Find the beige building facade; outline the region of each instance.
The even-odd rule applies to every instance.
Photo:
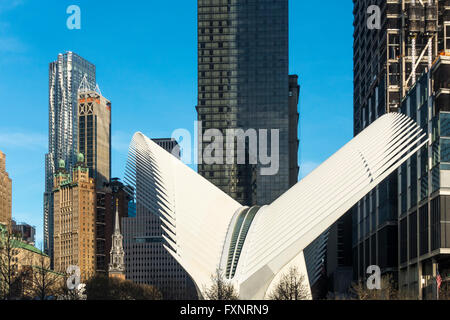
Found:
[[[0,224],[7,225],[11,222],[12,214],[12,181],[6,171],[6,157],[4,153],[0,151]]]
[[[81,282],[86,281],[95,274],[95,225],[96,203],[95,180],[89,176],[89,170],[84,163],[84,156],[80,154],[78,157],[78,161],[71,175],[67,173],[64,161],[60,162],[58,171],[55,176],[54,201],[54,267],[56,272],[66,272],[69,266],[79,266],[81,273]]]
[[[111,175],[111,102],[106,99],[96,91],[84,90],[80,90],[78,98],[78,117],[79,123],[78,146],[78,152],[85,155],[86,164],[90,171],[90,177],[96,179],[96,184],[98,189],[102,188],[104,183],[109,183]]]

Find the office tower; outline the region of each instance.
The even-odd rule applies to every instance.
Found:
[[[108,183],[101,189],[97,189],[96,194],[97,211],[96,218],[96,272],[105,274],[108,272],[108,268],[110,261],[110,254],[112,246],[112,237],[115,225],[115,213],[118,209],[120,230],[122,230],[122,218],[128,216],[128,208],[130,205],[131,199],[123,183],[117,178],[113,178],[110,183]]]
[[[66,52],[68,53],[58,55],[58,59],[50,64],[49,69],[49,149],[45,161],[45,177],[44,210],[44,250],[52,259],[53,253],[53,194],[52,196],[54,174],[58,168],[58,160],[64,160],[70,173],[76,161],[78,136],[78,115],[77,111],[78,101],[78,89],[84,77],[91,87],[95,87],[96,79],[96,71],[95,66],[73,52]]]
[[[136,186],[136,190],[129,190],[135,200],[136,212],[134,217],[130,215],[122,219],[122,232],[124,239],[125,265],[126,279],[138,283],[152,285],[158,288],[162,293],[164,299],[168,300],[191,299],[197,299],[197,293],[194,285],[188,274],[168,252],[163,246],[165,243],[163,237],[164,232],[161,225],[161,221],[160,210],[163,203],[150,203],[152,210],[148,210],[144,204],[149,195],[145,193],[146,186],[141,184],[147,182],[141,179],[140,174],[145,172],[146,168],[141,166],[146,164],[141,163],[136,168],[130,168],[127,164],[127,171],[126,184]],[[172,139],[154,139],[153,141],[166,151],[180,156],[177,142]],[[152,192],[157,192],[158,187],[155,181],[153,181]],[[135,175],[130,172],[135,171],[139,173]]]
[[[416,85],[408,91],[400,106],[400,111],[414,119],[424,130],[430,133],[431,142],[425,146],[405,163],[398,171],[399,186],[398,191],[399,273],[399,286],[402,291],[409,292],[412,296],[427,299],[436,299],[438,291],[436,287],[436,277],[439,273],[443,281],[442,286],[443,292],[450,283],[450,197],[448,193],[450,186],[450,93],[449,89],[450,79],[450,57],[444,52],[432,65],[429,72],[419,76]]]
[[[417,77],[429,68],[437,56],[449,50],[450,21],[447,1],[381,0],[376,1],[354,0],[354,134],[356,135],[384,113],[399,111],[401,103],[408,91],[415,86]],[[398,252],[402,250],[402,245],[398,240],[399,231],[398,222],[399,211],[398,194],[399,183],[397,174],[393,174],[368,195],[352,210],[353,230],[353,262],[355,278],[365,278],[367,266],[378,265],[383,273],[390,273],[397,279],[399,262]],[[378,15],[380,19],[379,25],[373,21]]]
[[[59,167],[55,175],[54,187],[54,270],[60,272],[66,272],[69,266],[79,266],[81,273],[81,281],[85,281],[95,274],[95,242],[96,204],[95,181],[89,177],[89,170],[85,164],[83,155],[79,153],[77,163],[75,164],[71,174],[66,170],[64,160],[59,160]]]
[[[35,236],[36,228],[26,223],[18,223],[17,224],[15,220],[12,220],[12,229],[15,234],[18,235],[21,240],[26,243],[31,245],[35,245]]]
[[[114,226],[114,232],[112,236],[112,247],[110,251],[109,276],[109,277],[122,279],[125,280],[125,269],[124,256],[123,241],[123,237],[120,231],[119,214],[118,210],[119,204],[117,199],[116,201],[116,210]]]
[[[111,174],[111,103],[99,93],[87,87],[83,87],[83,84],[88,84],[85,77],[82,83],[82,87],[79,91],[78,98],[78,120],[79,124],[78,139],[78,152],[85,155],[86,163],[89,169],[90,175],[96,182],[97,189],[102,188],[104,184],[109,182]]]
[[[6,158],[5,154],[0,151],[0,224],[7,225],[11,222],[12,216],[12,181],[6,171]]]
[[[198,130],[199,139],[198,152],[200,159],[209,143],[206,139],[199,140],[208,129],[219,129],[225,137],[226,129],[268,129],[269,133],[271,129],[279,129],[279,169],[276,175],[260,175],[261,163],[251,164],[248,158],[249,150],[248,145],[244,146],[247,157],[246,164],[237,164],[237,151],[239,147],[235,147],[235,162],[229,165],[224,159],[221,163],[199,163],[198,170],[200,174],[243,205],[264,204],[270,203],[290,187],[290,182],[297,181],[298,172],[294,158],[298,151],[295,147],[296,138],[292,132],[297,130],[297,118],[293,109],[295,97],[289,98],[289,92],[295,95],[295,78],[291,78],[293,91],[290,91],[288,40],[288,0],[250,0],[246,1],[236,0],[223,1],[211,0],[198,0],[198,102],[197,106],[198,120],[201,124]],[[268,154],[272,154],[271,138],[269,134]]]

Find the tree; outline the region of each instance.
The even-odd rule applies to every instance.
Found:
[[[59,287],[62,282],[64,278],[62,274],[57,273],[51,270],[50,259],[42,253],[40,254],[32,254],[29,256],[27,265],[29,266],[28,270],[27,283],[28,290],[31,297],[40,299],[41,300],[45,300],[53,296],[57,295]]]
[[[269,300],[307,300],[311,298],[310,291],[308,286],[306,282],[305,276],[298,271],[297,267],[291,267],[287,273],[282,275],[280,280],[274,289],[269,295]]]
[[[5,300],[9,300],[13,298],[14,288],[17,283],[16,281],[16,277],[18,274],[17,258],[19,251],[16,246],[17,239],[13,235],[11,224],[10,224],[5,227],[0,226],[0,298]]]
[[[368,289],[366,282],[362,281],[357,282],[353,284],[350,289],[351,295],[357,300],[409,300],[414,298],[406,292],[402,292],[398,290],[395,282],[392,275],[384,275],[381,279],[380,289]]]
[[[86,288],[87,300],[161,300],[163,295],[153,286],[142,284],[138,284],[128,280],[124,280],[116,278],[110,278],[104,275],[96,275],[86,282]]]
[[[206,300],[217,300],[221,301],[232,300],[238,300],[238,294],[236,290],[233,285],[225,280],[222,271],[218,268],[215,274],[211,275],[212,284],[210,288],[205,288],[204,293]]]

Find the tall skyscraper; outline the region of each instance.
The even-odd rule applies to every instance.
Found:
[[[79,153],[77,162],[70,174],[66,169],[64,160],[59,160],[59,167],[55,175],[54,204],[54,269],[59,272],[65,272],[69,266],[79,266],[81,273],[81,281],[85,281],[95,274],[96,266],[95,247],[96,249],[96,235],[95,231],[96,227],[96,200],[95,183],[94,179],[89,177],[89,169],[85,164],[85,160],[83,155]]]
[[[435,279],[439,273],[442,280],[442,292],[446,290],[450,284],[450,197],[448,192],[450,185],[450,95],[449,89],[450,79],[450,57],[444,54],[434,61],[429,72],[419,76],[416,85],[408,91],[400,106],[400,111],[418,122],[423,130],[429,132],[431,141],[405,163],[398,171],[398,189],[399,279],[399,286],[402,291],[408,292],[413,296],[425,299],[436,299],[438,292]]]
[[[376,1],[354,0],[354,134],[356,135],[384,113],[399,111],[403,100],[410,89],[415,87],[418,76],[431,67],[433,62],[438,55],[450,52],[450,23],[448,2],[443,0],[420,1],[410,0],[380,0]],[[353,256],[354,278],[365,278],[367,266],[376,265],[381,267],[382,273],[391,273],[397,279],[399,263],[399,252],[405,247],[399,239],[398,219],[401,214],[399,211],[402,205],[399,201],[398,192],[403,189],[399,184],[397,172],[380,184],[352,210],[353,230]],[[408,166],[415,165],[413,161],[408,161]],[[410,179],[415,180],[418,176],[412,175]],[[413,200],[417,196],[413,189]],[[377,26],[378,17],[380,22]]]
[[[86,158],[86,163],[89,169],[90,176],[96,180],[97,189],[101,189],[106,183],[109,183],[111,174],[111,103],[99,93],[93,90],[87,88],[83,88],[79,90],[78,99],[78,125],[79,129],[78,133],[78,152],[84,154]]]
[[[152,203],[152,211],[149,210],[143,205],[144,201],[148,196],[141,187],[143,182],[135,180],[139,175],[132,174],[125,179],[129,179],[126,184],[136,186],[136,190],[129,190],[133,195],[136,202],[136,216],[129,216],[122,219],[122,230],[124,242],[126,279],[137,283],[153,285],[161,291],[164,299],[170,300],[187,299],[197,299],[197,293],[194,285],[190,277],[180,265],[168,252],[164,247],[163,230],[161,223],[159,210],[162,203]],[[153,139],[157,144],[168,152],[174,154],[174,150],[178,145],[176,141],[172,139]],[[139,173],[145,172],[145,168],[139,165],[135,168],[126,167],[129,174],[134,170]],[[154,193],[159,187],[155,182]]]
[[[246,164],[226,164],[226,162],[209,164],[200,163],[198,167],[199,173],[243,205],[264,204],[270,203],[285,191],[298,178],[297,155],[297,138],[293,136],[297,129],[298,122],[297,107],[294,103],[298,94],[295,82],[296,78],[289,78],[288,30],[288,0],[228,0],[224,1],[210,0],[198,0],[198,103],[197,107],[198,119],[201,123],[198,133],[202,137],[207,129],[219,129],[225,137],[226,129],[269,129],[279,129],[279,172],[274,175],[260,175],[261,164],[250,164],[247,158]],[[200,156],[210,142],[204,140],[198,147]],[[268,152],[270,155],[272,145],[268,145]]]
[[[12,181],[9,176],[6,170],[6,158],[5,154],[0,151],[0,224],[7,225],[11,222],[12,216]]]
[[[64,160],[70,172],[76,162],[78,135],[78,90],[84,77],[91,88],[96,86],[96,70],[94,65],[72,52],[67,53],[58,55],[58,59],[50,64],[49,69],[49,149],[45,159],[45,177],[44,210],[44,250],[48,255],[53,256],[53,200],[54,175],[58,167],[58,160]]]

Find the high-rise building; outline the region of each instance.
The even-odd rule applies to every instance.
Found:
[[[103,188],[104,184],[109,182],[111,174],[111,103],[99,93],[88,88],[84,88],[79,91],[78,100],[78,152],[84,154],[86,159],[86,163],[89,169],[90,176],[96,180],[97,189]]]
[[[450,56],[442,55],[433,64],[429,72],[422,75],[418,79],[416,85],[408,91],[401,104],[400,112],[406,114],[416,121],[424,131],[429,132],[431,141],[405,163],[398,171],[399,186],[398,190],[399,278],[399,286],[402,291],[408,292],[413,296],[425,299],[436,299],[438,291],[436,287],[436,278],[439,273],[443,282],[441,289],[445,290],[450,284],[450,197],[448,191],[450,187],[450,90]]]
[[[110,252],[109,275],[109,277],[122,279],[125,280],[125,268],[123,242],[123,237],[120,231],[119,214],[118,208],[119,206],[118,198],[116,201],[116,210],[114,226],[114,232],[112,236],[112,246]]]
[[[6,170],[6,158],[5,154],[0,151],[0,224],[7,225],[11,222],[12,216],[12,181],[9,176]]]
[[[256,129],[279,130],[279,169],[276,175],[260,175],[261,163],[253,164],[247,159],[246,164],[229,164],[224,160],[220,163],[209,164],[200,162],[198,168],[200,174],[243,205],[264,205],[274,200],[290,187],[298,178],[298,170],[296,158],[298,152],[296,135],[298,122],[297,108],[298,90],[295,77],[289,78],[288,29],[288,0],[228,0],[224,1],[210,0],[198,0],[198,101],[197,108],[199,125],[198,134],[201,138],[208,129],[218,129],[225,136],[227,129]],[[208,144],[208,138],[198,145],[200,157]],[[245,149],[248,158],[249,150],[247,145]],[[272,150],[269,144],[268,153]]]
[[[306,277],[305,263],[307,247],[350,209],[363,195],[368,193],[387,176],[393,173],[419,149],[428,144],[427,134],[413,120],[402,114],[386,114],[379,119],[360,136],[353,139],[309,175],[268,206],[243,206],[164,150],[140,132],[135,134],[130,145],[127,168],[130,184],[136,190],[138,210],[140,205],[151,211],[156,203],[164,232],[165,248],[189,273],[202,294],[212,285],[211,277],[218,269],[223,271],[225,277],[235,285],[242,299],[265,299],[279,283],[279,278],[294,266]]]
[[[126,279],[137,283],[153,285],[161,291],[164,299],[170,300],[187,299],[197,299],[197,293],[194,285],[188,274],[172,256],[168,252],[164,247],[165,242],[163,238],[164,231],[161,225],[161,216],[159,211],[163,203],[151,203],[151,211],[143,204],[148,197],[142,184],[147,182],[141,179],[140,174],[145,172],[146,168],[138,166],[134,168],[127,167],[128,174],[136,170],[139,174],[127,176],[127,185],[131,185],[136,186],[136,190],[130,190],[130,194],[133,194],[133,200],[135,200],[136,210],[135,216],[130,215],[122,219],[122,232],[124,239],[125,265]],[[173,154],[180,156],[177,142],[172,139],[153,139],[160,147]],[[157,192],[158,186],[155,182],[152,192]]]
[[[91,88],[96,86],[96,70],[95,66],[73,52],[66,52],[68,53],[58,55],[58,59],[50,64],[49,69],[49,149],[45,159],[45,177],[44,210],[44,249],[45,253],[53,257],[53,235],[54,231],[53,226],[54,222],[53,211],[53,200],[54,176],[58,168],[58,161],[63,159],[70,172],[76,161],[78,146],[78,114],[77,110],[78,104],[78,90],[84,77]]]
[[[439,54],[450,52],[450,25],[448,1],[442,0],[419,1],[413,0],[379,0],[375,1],[361,0],[354,0],[354,134],[356,135],[383,114],[400,110],[402,101],[410,89],[415,87],[418,76],[431,67],[432,63]],[[404,249],[404,244],[399,239],[399,229],[398,225],[399,209],[402,205],[399,201],[398,192],[400,187],[397,172],[380,184],[352,210],[353,238],[353,268],[355,278],[365,278],[367,266],[378,265],[384,273],[391,273],[397,280],[399,264],[399,252]],[[413,180],[418,178],[412,175]]]
[[[95,183],[94,179],[89,177],[89,170],[85,164],[84,156],[79,153],[77,162],[72,170],[72,174],[69,174],[65,167],[64,159],[59,161],[59,168],[56,173],[54,179],[54,247],[54,270],[60,272],[65,272],[69,266],[79,266],[81,273],[81,281],[85,281],[95,274],[96,260],[95,254],[96,226],[96,200]]]

